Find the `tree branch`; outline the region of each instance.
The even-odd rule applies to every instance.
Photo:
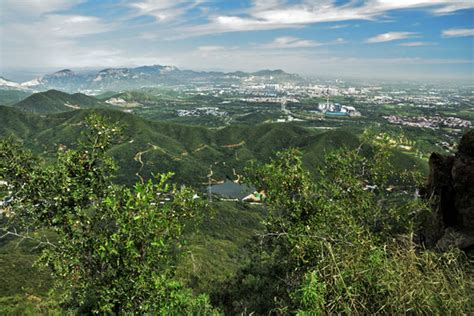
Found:
[[[30,236],[28,229],[26,235],[17,232],[16,228],[14,228],[12,232],[4,228],[0,228],[0,230],[4,232],[4,234],[0,235],[0,239],[3,239],[9,236],[12,236],[20,238],[20,240],[17,245],[18,246],[22,241],[27,240],[31,240],[37,242],[38,244],[34,247],[31,250],[36,249],[43,245],[50,246],[54,248],[58,247],[52,243],[43,235],[45,239],[46,240],[44,240]]]

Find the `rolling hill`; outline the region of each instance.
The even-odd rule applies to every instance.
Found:
[[[31,93],[29,92],[24,91],[20,90],[4,89],[0,86],[0,105],[12,105],[21,101],[31,95]]]
[[[136,172],[148,178],[151,173],[171,171],[175,172],[174,182],[188,184],[200,189],[207,180],[208,168],[212,165],[215,180],[234,179],[233,168],[239,174],[250,158],[268,162],[277,150],[295,146],[304,153],[303,160],[307,168],[313,173],[322,162],[325,152],[344,146],[354,148],[360,144],[356,130],[342,129],[323,132],[291,124],[232,125],[218,129],[149,121],[134,115],[108,109],[84,109],[45,115],[30,114],[11,107],[0,106],[0,138],[11,134],[22,140],[27,147],[47,158],[54,156],[60,144],[74,148],[84,127],[83,122],[86,116],[94,112],[106,117],[110,121],[119,122],[124,126],[123,135],[119,143],[112,147],[110,153],[118,162],[120,170],[115,181],[130,185],[138,180]],[[185,232],[188,256],[184,256],[178,264],[177,277],[198,292],[208,292],[216,281],[221,281],[231,276],[246,262],[250,259],[246,245],[253,242],[252,237],[263,229],[262,222],[265,212],[263,207],[239,202],[213,201],[198,231]],[[15,240],[0,242],[0,256],[1,268],[0,296],[7,298],[0,305],[10,314],[21,313],[14,309],[17,303],[33,305],[28,299],[33,292],[34,297],[44,298],[52,285],[47,273],[30,269],[38,254],[31,251],[32,246],[25,242],[19,247]],[[397,151],[396,157],[402,157],[399,169],[418,163],[411,157]],[[30,287],[23,287],[27,279]]]
[[[81,93],[70,94],[55,90],[49,90],[45,92],[36,93],[13,105],[14,107],[23,111],[43,114],[65,112],[79,109],[98,108],[105,108],[107,105],[95,98]]]
[[[152,173],[174,171],[175,181],[198,186],[206,182],[210,167],[212,167],[214,180],[235,179],[234,170],[239,174],[250,159],[266,162],[274,155],[276,151],[292,147],[299,148],[303,153],[303,159],[308,169],[314,171],[323,160],[325,152],[344,146],[354,149],[359,143],[357,131],[341,129],[324,132],[320,132],[291,124],[262,124],[254,126],[233,125],[218,129],[210,129],[203,127],[182,125],[164,122],[152,122],[130,114],[107,109],[96,109],[78,110],[43,116],[24,113],[8,107],[0,107],[0,137],[12,134],[23,140],[28,148],[52,157],[60,144],[70,147],[74,147],[84,126],[83,122],[86,116],[94,111],[106,117],[111,121],[118,122],[124,126],[121,142],[111,148],[110,153],[117,161],[120,167],[117,182],[131,184],[136,182],[138,172],[146,178]],[[414,158],[397,152],[397,160],[404,162],[398,167],[403,168],[420,164]]]

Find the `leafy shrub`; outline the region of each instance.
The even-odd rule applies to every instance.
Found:
[[[384,137],[378,137],[370,142],[372,153],[368,159],[359,154],[360,149],[352,150],[342,149],[328,155],[318,181],[314,183],[302,164],[301,155],[296,149],[280,153],[270,164],[249,168],[249,175],[256,187],[266,192],[266,205],[270,214],[265,222],[266,231],[259,236],[252,262],[235,277],[225,284],[223,292],[213,296],[213,300],[230,313],[247,312],[309,315],[332,314],[468,314],[472,298],[472,275],[466,271],[467,260],[463,254],[454,250],[441,254],[418,248],[413,242],[413,233],[429,208],[413,194],[418,177],[409,170],[402,175],[394,175],[390,163],[390,149]]]
[[[118,126],[110,126],[101,117],[94,115],[87,119],[88,130],[78,150],[60,150],[57,161],[53,164],[46,165],[9,139],[0,143],[0,178],[7,182],[12,195],[6,207],[6,212],[10,226],[10,234],[26,239],[35,240],[42,249],[40,264],[49,268],[56,282],[56,293],[64,308],[83,313],[117,314],[146,313],[167,315],[172,314],[209,314],[213,312],[206,295],[196,296],[174,279],[177,258],[182,247],[181,236],[185,225],[198,221],[203,205],[195,200],[191,190],[169,184],[170,174],[158,175],[155,181],[137,183],[133,189],[113,184],[111,180],[116,165],[105,153],[119,130]],[[47,237],[32,235],[31,230],[49,229],[57,235],[57,242],[51,242]]]

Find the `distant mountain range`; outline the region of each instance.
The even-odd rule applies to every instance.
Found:
[[[78,73],[68,69],[64,69],[54,73],[45,75],[26,82],[19,83],[0,77],[0,88],[7,89],[15,89],[33,91],[42,91],[53,89],[69,92],[87,91],[87,92],[112,90],[116,91],[161,85],[168,86],[191,85],[224,84],[237,84],[243,81],[248,82],[259,82],[264,81],[268,83],[291,82],[301,82],[305,80],[298,75],[286,73],[282,70],[263,70],[252,73],[248,73],[239,71],[230,73],[216,72],[200,72],[189,70],[181,70],[173,66],[152,65],[133,68],[109,68],[101,70],[96,73]]]

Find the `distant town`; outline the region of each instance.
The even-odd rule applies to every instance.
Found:
[[[5,98],[18,94],[16,102],[32,94],[52,89],[73,94],[57,107],[65,111],[82,109],[81,101],[75,98],[78,93],[95,98],[87,101],[96,106],[102,106],[137,115],[150,120],[163,121],[220,128],[233,124],[253,125],[261,123],[296,124],[315,130],[327,130],[343,127],[362,129],[369,127],[381,127],[398,133],[403,126],[403,132],[412,133],[411,137],[418,140],[429,151],[437,149],[452,151],[455,142],[463,131],[473,126],[474,114],[474,85],[470,83],[459,84],[449,83],[405,82],[312,78],[306,78],[280,70],[263,70],[252,73],[240,72],[227,73],[219,72],[199,72],[179,69],[171,66],[152,65],[133,68],[113,68],[87,73],[76,72],[66,69],[21,83],[0,79],[0,88],[5,90]],[[37,101],[24,104],[32,110]]]

